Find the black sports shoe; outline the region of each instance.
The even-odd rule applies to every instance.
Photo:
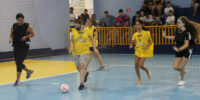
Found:
[[[79,90],[84,90],[85,88],[83,84],[82,84],[79,86]]]
[[[85,76],[84,84],[85,83],[87,82],[87,78],[89,74],[89,72],[87,72]]]

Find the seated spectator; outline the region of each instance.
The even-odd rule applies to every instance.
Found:
[[[159,16],[160,18],[162,14],[162,10],[165,3],[165,0],[154,0],[154,4],[153,9],[154,9],[158,10]],[[156,10],[152,10],[154,11]],[[154,13],[155,12],[153,12],[153,13]]]
[[[134,17],[133,15],[132,22],[132,26],[134,26],[136,21],[139,20],[140,16],[140,12],[138,11]]]
[[[200,5],[200,0],[192,0],[191,4],[194,5],[194,11],[193,16],[196,16],[197,14],[198,9]]]
[[[113,23],[115,19],[115,17],[111,15],[109,15],[108,11],[105,11],[104,13],[105,17],[103,18],[101,19],[103,20],[101,20],[104,25],[104,26],[108,27],[112,27],[113,25]]]
[[[70,7],[70,28],[74,28],[75,16],[73,12],[73,7]]]
[[[139,21],[140,20],[144,22],[145,16],[145,14],[143,10],[141,10],[140,13]]]
[[[174,13],[174,10],[170,1],[169,2],[168,0],[167,5],[164,10],[165,16],[165,17],[169,16],[169,11],[173,11]]]
[[[152,25],[153,19],[151,14],[146,14],[145,18],[144,19],[145,25],[148,26]]]
[[[129,26],[129,20],[130,20],[128,16],[124,14],[122,9],[119,10],[119,15],[116,19],[115,22],[118,26],[123,27]]]
[[[86,21],[89,17],[88,10],[86,8],[83,13],[82,12],[81,16],[84,26],[86,23]]]
[[[142,7],[142,8],[147,7],[148,9],[149,10],[151,11],[147,13],[151,13],[152,14],[154,9],[153,8],[153,0],[144,0]],[[146,12],[145,11],[145,13],[146,13]]]
[[[171,11],[170,10],[169,15],[166,20],[166,25],[175,25],[175,17],[173,11]]]
[[[152,25],[161,25],[162,23],[163,22],[159,19],[161,18],[159,17],[154,14],[152,17],[153,17],[153,20]]]

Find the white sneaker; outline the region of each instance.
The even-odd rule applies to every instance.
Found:
[[[181,86],[185,85],[185,82],[183,81],[179,81],[177,85],[180,86]]]

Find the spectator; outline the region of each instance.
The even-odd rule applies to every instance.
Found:
[[[143,10],[141,10],[140,13],[139,21],[140,20],[144,22],[145,16],[145,14]]]
[[[130,20],[128,16],[124,14],[122,9],[119,10],[119,15],[116,19],[115,21],[118,26],[123,27],[129,26],[129,20]]]
[[[113,25],[113,23],[115,19],[115,17],[111,15],[109,15],[108,11],[105,11],[104,13],[105,17],[102,19],[102,23],[106,24],[105,25],[105,26],[110,27],[114,26]]]
[[[97,24],[96,19],[96,14],[92,14],[91,18],[92,26],[93,24],[96,28]]]
[[[148,26],[152,25],[153,19],[151,14],[146,14],[146,16],[144,18],[145,25]]]
[[[200,5],[200,0],[192,0],[192,3],[190,3],[194,5],[194,11],[193,16],[196,16],[197,14],[198,9]]]
[[[86,21],[89,17],[88,10],[86,8],[83,13],[82,15],[81,13],[81,17],[84,25],[86,24]]]
[[[132,22],[132,26],[134,26],[136,21],[139,20],[140,16],[140,12],[138,11],[134,17],[133,15]]]
[[[142,6],[142,9],[140,10],[144,10],[145,14],[150,13],[152,14],[153,12],[153,0],[144,0],[144,2]]]
[[[174,25],[175,23],[175,17],[173,11],[169,11],[169,15],[166,20],[166,25]]]
[[[161,25],[162,23],[160,19],[160,17],[159,17],[154,14],[153,14],[152,18],[153,16],[153,20],[152,25]]]
[[[162,13],[163,5],[164,7],[165,0],[154,0],[154,3],[153,10],[154,8],[153,12],[154,14],[154,11],[158,10],[159,17],[161,17]]]
[[[174,13],[174,10],[172,6],[170,0],[169,2],[168,0],[167,5],[164,10],[165,15],[166,17],[169,16],[169,11],[173,11]]]
[[[75,16],[73,12],[73,7],[71,7],[70,10],[70,28],[74,28]]]

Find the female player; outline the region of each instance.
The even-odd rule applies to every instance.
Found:
[[[87,25],[86,30],[90,31],[89,32],[89,35],[90,33],[93,38],[93,39],[94,40],[90,41],[90,50],[91,52],[89,58],[89,63],[87,65],[89,64],[92,58],[93,53],[94,53],[96,57],[97,57],[99,62],[101,66],[98,70],[102,71],[105,70],[106,70],[105,65],[103,63],[102,57],[101,57],[99,52],[97,48],[96,47],[98,46],[98,42],[97,38],[98,38],[96,27],[92,24],[92,20],[89,18],[88,18],[86,23]],[[92,42],[94,42],[95,44],[95,48],[92,47]]]
[[[33,72],[33,70],[29,70],[23,63],[27,55],[29,48],[29,46],[30,38],[34,37],[34,32],[32,26],[27,23],[24,22],[24,15],[22,13],[18,13],[16,16],[17,23],[14,23],[11,29],[9,42],[10,44],[13,43],[14,52],[14,56],[17,67],[17,78],[15,84],[14,82],[14,86],[19,86],[20,84],[20,78],[22,70],[22,69],[26,71],[27,73],[26,79],[27,77],[27,79],[30,78],[30,77]]]
[[[148,78],[150,81],[152,77],[151,72],[151,71],[147,69],[144,65],[145,61],[146,58],[150,58],[153,57],[153,45],[150,33],[149,31],[145,31],[143,27],[144,23],[143,22],[139,20],[140,21],[136,21],[135,27],[137,31],[132,37],[132,41],[130,45],[130,48],[133,48],[133,45],[135,45],[135,69],[137,74],[138,80],[136,83],[136,85],[141,84],[142,82],[139,69],[140,68],[146,72],[148,76]]]
[[[175,40],[176,42],[176,46],[173,47],[174,51],[176,52],[173,67],[174,69],[180,72],[180,81],[178,83],[179,86],[181,86],[185,84],[184,80],[184,76],[186,72],[185,70],[185,66],[187,63],[190,58],[191,60],[192,51],[194,44],[195,46],[195,41],[199,39],[200,37],[198,34],[198,30],[196,26],[200,26],[196,23],[191,21],[186,17],[183,16],[179,18],[177,22],[178,29],[175,31],[175,35],[173,36],[166,36],[166,34],[167,33],[163,32],[163,37],[167,39]]]
[[[76,66],[77,68],[80,73],[80,83],[79,90],[81,90],[85,89],[84,84],[87,80],[87,76],[88,76],[86,69],[87,69],[88,58],[90,53],[89,46],[89,42],[90,40],[91,42],[92,38],[93,37],[89,36],[89,32],[86,30],[84,30],[84,25],[81,25],[76,23],[74,29],[72,29],[72,33],[70,41],[70,44],[69,53],[72,53],[73,57],[74,55]]]

